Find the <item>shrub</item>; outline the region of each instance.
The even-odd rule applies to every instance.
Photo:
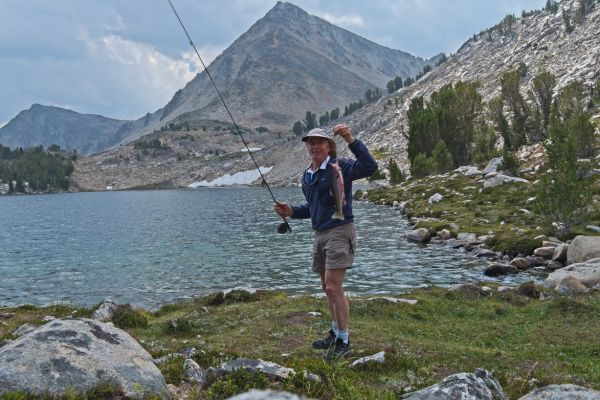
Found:
[[[120,328],[143,328],[148,326],[148,319],[144,311],[132,308],[132,306],[128,304],[118,305],[117,309],[113,318],[113,323]]]
[[[411,174],[413,178],[422,178],[431,175],[434,170],[434,166],[430,158],[429,160],[424,153],[418,153],[414,158],[411,163]]]
[[[509,236],[497,235],[486,240],[486,245],[493,250],[508,254],[510,256],[515,256],[520,253],[528,255],[533,254],[534,250],[542,245],[542,241],[533,239],[514,236]]]

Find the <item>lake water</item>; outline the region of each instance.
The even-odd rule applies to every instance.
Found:
[[[312,234],[309,220],[291,220],[293,233],[282,235],[275,232],[280,220],[272,210],[272,199],[264,188],[206,188],[181,190],[105,192],[27,196],[5,196],[0,199],[0,306],[12,306],[25,303],[37,305],[65,301],[88,307],[105,299],[151,308],[163,303],[234,287],[277,289],[291,294],[320,293],[319,277],[310,271]],[[347,273],[346,292],[357,294],[401,293],[415,287],[431,285],[447,286],[458,283],[482,281],[485,262],[461,251],[434,246],[422,247],[406,242],[403,236],[408,224],[390,207],[355,202],[355,218],[358,234],[358,248],[354,268]],[[295,203],[303,200],[300,188],[273,188],[277,200]],[[532,279],[525,274],[494,280],[509,284]]]

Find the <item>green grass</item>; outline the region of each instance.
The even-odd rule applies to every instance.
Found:
[[[534,388],[531,384],[574,383],[600,390],[600,354],[597,334],[600,330],[600,292],[576,298],[561,297],[553,293],[545,292],[545,300],[539,300],[534,293],[543,289],[527,284],[520,291],[525,294],[495,292],[492,296],[475,299],[439,288],[420,289],[402,297],[418,299],[417,305],[351,298],[350,330],[354,353],[351,359],[330,364],[324,361],[320,352],[311,349],[310,342],[328,331],[330,322],[326,300],[307,296],[289,297],[277,292],[262,292],[257,296],[228,304],[204,305],[212,296],[166,306],[155,313],[146,313],[147,326],[125,328],[155,357],[193,347],[200,350],[194,360],[205,369],[237,357],[260,358],[292,368],[301,373],[283,382],[271,381],[265,377],[242,372],[214,379],[208,387],[197,391],[197,398],[220,399],[251,388],[283,389],[315,398],[330,399],[396,399],[402,393],[431,385],[454,373],[472,372],[477,368],[484,368],[494,373],[510,399],[516,399]],[[18,308],[1,310],[16,313],[0,329],[0,336],[8,337],[23,322],[39,323],[40,314],[47,314],[47,309]],[[183,378],[183,358],[175,358],[159,366],[168,383],[179,384]],[[372,364],[356,369],[350,368],[349,363],[356,358],[373,354],[386,350],[386,365]],[[301,374],[305,370],[320,375],[321,383],[310,382]],[[186,329],[165,329],[173,319]],[[80,309],[58,309],[66,316]],[[309,311],[321,311],[323,316],[311,317]]]

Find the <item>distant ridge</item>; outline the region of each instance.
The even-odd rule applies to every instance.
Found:
[[[119,142],[117,131],[124,121],[91,114],[83,114],[63,108],[38,104],[34,104],[27,110],[22,111],[4,126],[0,130],[0,143],[11,148],[19,147],[23,148],[40,145],[46,147],[52,144],[57,144],[64,148],[75,149],[82,154],[90,154],[102,150]]]

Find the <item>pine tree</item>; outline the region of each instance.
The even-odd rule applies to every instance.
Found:
[[[403,87],[403,82],[401,77],[397,76],[394,79],[394,86],[395,90],[397,90]]]
[[[549,72],[546,71],[541,73],[534,78],[532,82],[532,90],[530,95],[533,99],[541,116],[542,122],[541,129],[545,138],[548,126],[550,119],[550,113],[553,97],[553,92],[556,81],[555,76]]]
[[[432,153],[431,162],[434,167],[434,171],[438,174],[443,174],[451,170],[453,166],[453,162],[452,155],[449,151],[444,141],[440,140],[436,145]]]
[[[404,177],[401,170],[400,169],[396,163],[394,159],[390,159],[388,165],[388,169],[390,173],[390,184],[393,185],[397,185],[403,182],[404,181]]]
[[[576,135],[572,132],[568,122],[562,122],[559,117],[555,117],[550,128],[550,140],[545,143],[548,156],[546,163],[547,170],[543,175],[536,194],[535,211],[544,216],[549,223],[553,223],[553,228],[558,237],[562,239],[569,238],[573,226],[585,221],[587,213],[586,207],[590,204],[592,195],[592,181],[583,177],[587,168],[587,164],[577,162],[578,143]]]

